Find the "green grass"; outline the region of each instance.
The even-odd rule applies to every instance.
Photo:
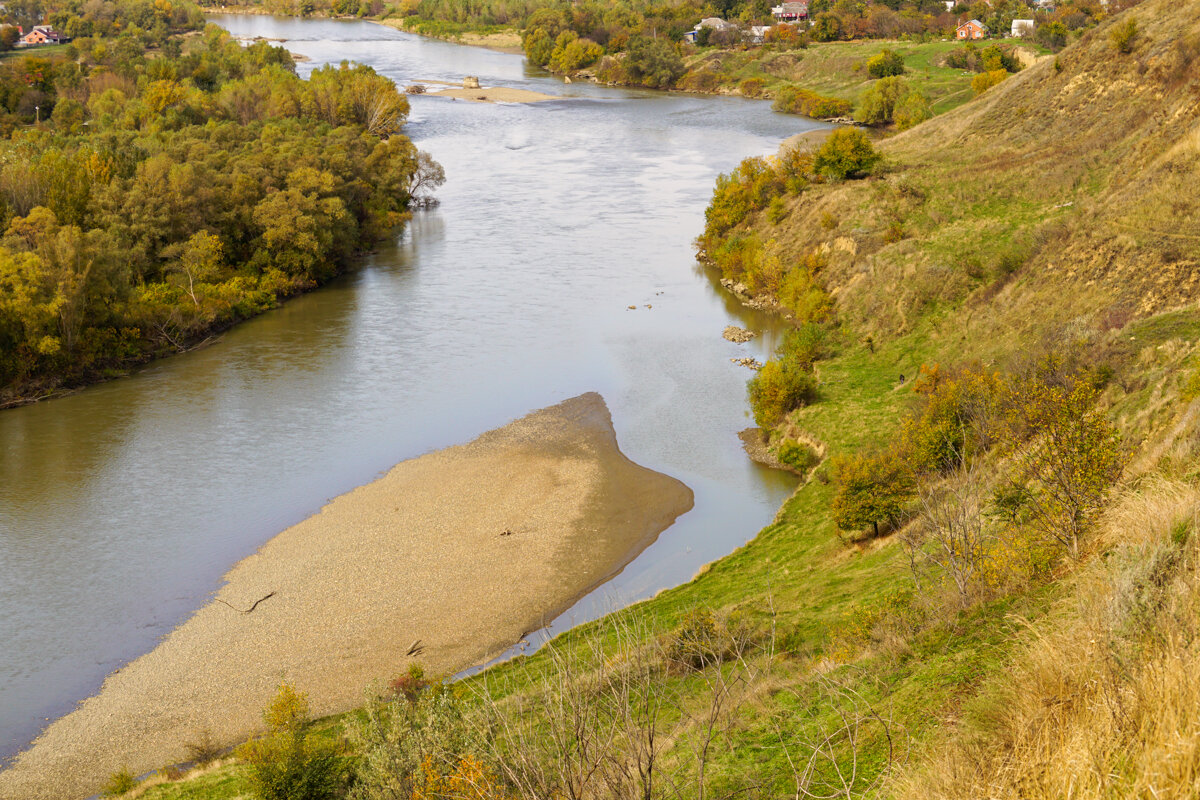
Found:
[[[61,44],[59,45],[49,45],[15,48],[11,50],[0,53],[0,61],[17,58],[24,56],[34,56],[44,58],[52,58],[64,55],[67,50],[70,46],[69,44]]]
[[[786,51],[769,48],[754,48],[742,51],[703,50],[688,59],[689,68],[694,69],[707,64],[709,69],[717,68],[722,77],[722,85],[732,87],[745,78],[763,78],[767,92],[772,93],[786,85],[794,84],[821,94],[856,102],[873,82],[866,73],[866,61],[886,48],[903,56],[907,72],[904,77],[930,99],[935,114],[942,114],[974,97],[970,84],[976,73],[941,66],[945,55],[964,46],[956,41],[919,42],[863,40],[846,42],[814,43],[807,48]],[[1001,43],[1031,47],[1025,40],[995,40]]]

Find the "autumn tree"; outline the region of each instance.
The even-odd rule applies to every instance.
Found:
[[[875,536],[879,536],[879,523],[896,521],[902,517],[914,494],[914,479],[906,464],[892,452],[872,451],[836,458],[833,465],[833,474],[836,491],[831,507],[834,522],[841,531],[858,530],[868,525],[872,526]]]
[[[1079,376],[1068,376],[1066,380],[1047,380],[1045,374],[1054,372],[1060,360],[1052,357],[1043,362],[1037,374],[1013,383],[1009,393],[1010,423],[1006,443],[1014,462],[1013,483],[1025,490],[1019,493],[1030,522],[1044,538],[1068,548],[1073,556],[1078,556],[1080,537],[1123,470],[1124,456],[1117,430],[1097,406],[1098,389]]]

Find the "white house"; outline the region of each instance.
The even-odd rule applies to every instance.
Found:
[[[1034,35],[1036,28],[1035,20],[1030,19],[1016,19],[1012,21],[1011,34],[1012,37],[1030,37]]]

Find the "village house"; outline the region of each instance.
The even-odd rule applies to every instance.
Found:
[[[1011,37],[1030,37],[1034,35],[1036,28],[1035,21],[1031,19],[1016,19],[1012,21]]]
[[[699,32],[703,29],[707,28],[716,31],[729,31],[737,29],[737,25],[720,18],[711,17],[702,19],[695,27],[692,31],[686,32],[683,37],[685,41],[696,43]]]
[[[807,20],[809,16],[808,2],[785,2],[780,5],[772,7],[772,15],[778,20],[784,22],[792,22],[800,20]]]
[[[26,46],[34,46],[55,44],[59,44],[68,40],[50,26],[42,25],[36,26],[27,34],[19,39],[18,44]]]
[[[988,34],[987,28],[978,20],[972,19],[959,26],[956,31],[956,38],[962,40],[977,40],[985,38]]]

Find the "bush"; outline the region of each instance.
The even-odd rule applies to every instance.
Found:
[[[929,100],[924,94],[914,89],[904,96],[896,105],[893,112],[893,121],[899,130],[906,130],[926,120],[932,118],[933,114]]]
[[[976,76],[972,81],[972,89],[976,96],[981,95],[989,89],[1005,80],[1009,74],[1006,70],[1001,69],[982,73]]]
[[[130,769],[126,767],[112,774],[105,783],[102,789],[101,794],[106,797],[119,797],[133,790],[138,784],[137,778],[133,774]]]
[[[848,115],[853,106],[849,101],[820,95],[815,92],[794,86],[786,86],[778,92],[772,106],[774,110],[786,113],[798,114],[818,119],[826,119]]]
[[[1135,18],[1130,17],[1123,23],[1114,27],[1110,34],[1110,39],[1118,53],[1127,54],[1131,52],[1134,46],[1138,33],[1138,26]]]
[[[859,106],[854,115],[857,122],[869,125],[881,125],[890,123],[893,119],[896,106],[914,91],[904,79],[899,77],[887,77],[879,80],[862,95]]]
[[[844,38],[844,25],[841,17],[831,12],[825,12],[817,16],[813,22],[810,32],[815,41],[823,42],[836,41]]]
[[[738,83],[738,92],[744,96],[754,98],[761,96],[766,82],[761,78],[747,78]]]
[[[813,169],[820,175],[839,180],[868,173],[877,164],[881,157],[875,150],[868,136],[861,130],[854,128],[843,128],[833,132],[815,153]]]
[[[903,58],[894,51],[885,49],[880,53],[870,58],[867,62],[868,75],[873,78],[883,78],[902,75],[905,71]]]
[[[787,413],[814,399],[816,395],[816,382],[814,376],[799,364],[782,358],[768,360],[748,384],[748,392],[756,424],[760,427],[769,428],[778,424]]]
[[[263,712],[269,733],[266,737],[248,742],[237,749],[236,754],[250,766],[248,778],[254,796],[262,800],[340,800],[349,785],[351,762],[337,745],[310,734],[311,723],[306,695],[283,682],[274,699]]]
[[[394,697],[404,699],[411,703],[415,703],[423,691],[429,687],[430,683],[425,676],[424,670],[418,663],[411,663],[406,672],[392,679],[389,683],[389,687]]]
[[[795,440],[783,440],[776,449],[776,455],[780,461],[803,473],[819,463],[819,456],[811,447]]]

